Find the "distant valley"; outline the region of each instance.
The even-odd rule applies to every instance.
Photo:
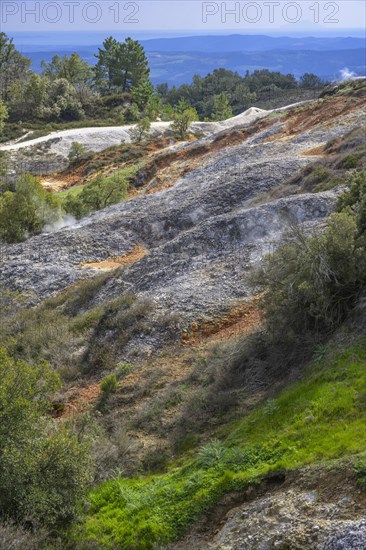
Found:
[[[165,82],[172,86],[190,82],[194,74],[205,75],[216,68],[223,67],[243,74],[247,70],[251,71],[264,68],[285,73],[292,73],[297,77],[306,72],[314,72],[320,76],[329,80],[337,80],[340,76],[340,72],[345,68],[357,75],[363,76],[365,72],[366,57],[365,42],[364,38],[348,37],[318,38],[314,37],[275,37],[260,35],[231,35],[227,36],[197,36],[153,39],[141,41],[147,53],[151,70],[151,80],[154,85]],[[34,46],[25,44],[22,48],[22,53],[32,59],[33,69],[39,72],[42,59],[50,61],[53,56],[66,54],[76,50],[82,58],[91,64],[95,62],[94,54],[98,51],[98,44],[70,46],[70,42],[67,46],[63,45],[51,46],[49,50],[44,46],[38,48]],[[15,35],[15,43],[17,46],[17,39]]]

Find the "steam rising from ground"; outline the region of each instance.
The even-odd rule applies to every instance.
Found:
[[[346,67],[340,71],[341,75],[341,81],[355,80],[355,79],[359,78],[355,73],[351,71]]]
[[[43,229],[43,233],[52,233],[61,229],[65,227],[69,227],[74,226],[78,223],[75,217],[71,215],[66,215],[52,223],[45,225]]]

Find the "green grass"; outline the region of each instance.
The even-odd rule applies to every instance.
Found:
[[[83,525],[75,530],[74,535],[77,540],[96,540],[100,548],[140,550],[152,548],[181,536],[191,524],[216,503],[225,492],[239,489],[258,480],[270,470],[291,469],[358,453],[364,450],[366,413],[365,400],[366,374],[366,339],[362,339],[344,352],[318,359],[309,368],[303,380],[291,386],[276,399],[268,401],[248,416],[228,426],[222,431],[223,441],[213,441],[200,451],[196,459],[179,468],[172,467],[169,473],[133,479],[117,479],[103,484],[92,490],[89,496],[90,506]],[[363,476],[364,468],[363,462],[359,468]]]

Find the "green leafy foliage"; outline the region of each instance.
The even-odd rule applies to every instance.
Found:
[[[4,32],[0,32],[0,80],[1,84],[0,91],[0,99],[8,102],[10,95],[10,89],[13,83],[19,81],[24,81],[28,74],[31,63],[30,59],[26,58],[18,51],[16,49],[13,43],[13,39],[8,38]]]
[[[349,180],[349,190],[340,197],[338,204],[338,209],[341,211],[350,211],[355,217],[358,229],[360,234],[365,236],[366,232],[366,170],[361,170],[352,174]]]
[[[139,143],[144,139],[146,139],[149,135],[151,127],[151,124],[149,118],[145,117],[137,122],[136,126],[130,131],[131,138],[133,142]]]
[[[7,191],[0,196],[0,238],[7,242],[16,242],[21,241],[32,235],[39,233],[47,223],[51,223],[60,217],[60,201],[53,195],[45,191],[37,179],[28,174],[24,174],[19,178],[14,191]]]
[[[366,486],[366,458],[364,455],[358,459],[354,467],[354,470],[356,474],[359,484],[363,486]]]
[[[198,116],[196,110],[188,105],[183,99],[178,104],[174,110],[173,114],[173,118],[172,129],[179,139],[184,139],[187,137],[188,131],[192,122],[198,120]]]
[[[49,416],[52,405],[51,400],[52,393],[59,387],[59,379],[56,373],[43,361],[30,365],[24,361],[12,359],[4,348],[0,348],[0,512],[2,516],[17,519],[26,519],[36,525],[65,525],[71,521],[76,513],[78,499],[82,496],[89,481],[90,474],[87,456],[87,446],[79,442],[77,437],[64,426],[57,426]]]
[[[232,117],[233,113],[227,95],[223,92],[219,93],[221,94],[213,96],[213,111],[211,117],[212,121],[220,121],[225,120]]]
[[[43,69],[43,75],[47,77],[51,80],[62,79],[66,79],[71,84],[78,87],[83,87],[89,84],[91,79],[92,73],[91,66],[85,61],[81,59],[79,53],[74,52],[69,56],[65,55],[61,57],[59,55],[55,55],[49,63],[42,61],[41,65]]]
[[[106,177],[101,174],[83,186],[80,192],[74,193],[67,193],[63,201],[63,206],[64,210],[78,218],[89,214],[94,211],[99,210],[122,201],[127,197],[127,193],[129,186],[128,178],[137,171],[138,167],[133,167],[122,170],[116,172],[111,175]]]
[[[326,333],[342,322],[357,302],[366,283],[365,212],[365,171],[351,176],[350,190],[339,199],[339,211],[330,216],[327,226],[323,233],[307,237],[297,227],[289,241],[264,260],[263,265],[252,277],[252,281],[264,294],[262,305],[266,312],[266,322],[268,330],[276,338],[283,339],[285,334],[290,340],[310,332]]]
[[[62,78],[51,80],[33,73],[26,82],[16,81],[12,84],[10,98],[8,105],[10,117],[14,120],[32,120],[37,119],[45,121],[78,120],[83,118],[85,113],[76,88],[66,79]]]
[[[111,36],[103,42],[103,48],[99,48],[99,52],[96,56],[98,61],[95,67],[95,82],[99,90],[103,93],[114,91],[126,92],[137,88],[148,80],[149,72],[148,62],[143,48],[139,42],[135,41],[128,37],[124,42],[119,42]]]
[[[86,153],[85,147],[80,143],[78,142],[72,142],[70,151],[68,155],[68,158],[71,164],[77,163],[85,157]]]
[[[140,82],[137,86],[135,86],[131,89],[131,93],[132,97],[140,109],[143,110],[147,105],[154,92],[154,87],[149,80],[145,80]]]
[[[8,117],[8,111],[6,106],[0,99],[0,133],[3,128],[5,124],[5,122]]]

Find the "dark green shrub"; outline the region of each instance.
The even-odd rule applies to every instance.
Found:
[[[142,460],[142,464],[143,468],[146,472],[153,473],[160,473],[165,472],[169,462],[169,457],[165,449],[161,448],[162,447],[158,447],[149,450],[145,454]]]
[[[350,211],[355,217],[360,235],[366,233],[366,170],[361,170],[352,174],[349,179],[349,190],[340,197],[338,203],[338,211]]]
[[[358,163],[358,158],[354,155],[350,154],[352,155],[348,155],[341,160],[339,164],[340,167],[344,169],[351,169],[356,167]]]
[[[19,178],[14,191],[7,191],[0,196],[0,240],[12,243],[24,240],[29,236],[39,233],[46,224],[56,221],[60,216],[60,204],[57,198],[53,195],[44,190],[38,180],[29,174],[24,174]]]
[[[63,206],[64,210],[78,218],[85,216],[93,212],[123,201],[127,196],[129,185],[128,176],[134,171],[130,169],[126,171],[118,171],[107,177],[100,174],[91,181],[84,185],[81,192],[76,197],[69,193],[63,201]]]
[[[359,238],[358,227],[363,228],[365,221],[365,201],[360,196],[359,179],[351,192],[340,200],[341,205],[351,205],[352,210],[344,210],[331,216],[327,227],[323,233],[308,238],[298,228],[289,242],[282,246],[272,255],[265,258],[263,265],[252,278],[252,283],[264,293],[262,305],[266,313],[266,324],[269,331],[276,339],[292,338],[310,332],[327,333],[345,319],[356,303],[366,283],[366,250]]]
[[[78,142],[72,142],[70,151],[68,155],[68,158],[70,162],[70,164],[74,164],[80,162],[86,155],[86,151],[85,146]]]
[[[331,177],[331,173],[328,169],[321,165],[319,165],[314,167],[310,174],[307,176],[306,180],[306,184],[311,185],[315,185],[321,183],[323,183]]]
[[[31,364],[11,358],[5,349],[0,348],[0,515],[19,521],[25,520],[35,526],[39,525],[64,527],[74,519],[78,502],[83,495],[90,480],[90,465],[88,457],[88,446],[79,440],[79,437],[64,426],[51,419],[49,415],[52,408],[51,395],[59,386],[58,376],[50,368],[46,362]]]

